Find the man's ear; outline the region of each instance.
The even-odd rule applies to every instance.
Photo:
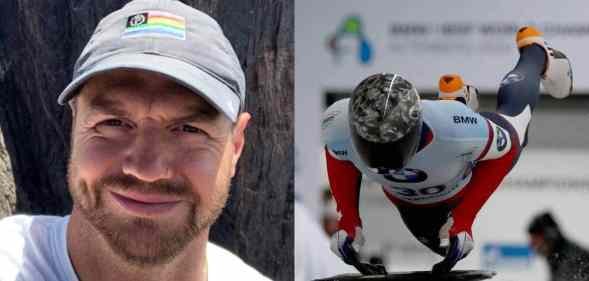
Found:
[[[77,98],[75,97],[71,99],[66,103],[69,105],[70,110],[72,113],[72,129],[75,127],[76,123],[76,115],[78,112],[77,104],[78,106]]]
[[[69,107],[72,113],[72,126],[73,128],[73,123],[75,119],[77,112],[77,98],[75,97],[69,100],[68,103]]]
[[[232,178],[235,175],[236,167],[238,161],[242,153],[245,143],[245,130],[251,118],[251,114],[244,112],[239,115],[237,120],[233,128],[232,141],[233,150],[232,161],[232,169],[231,174]]]

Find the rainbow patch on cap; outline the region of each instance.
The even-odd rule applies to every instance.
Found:
[[[185,40],[186,36],[186,22],[184,17],[178,16],[170,13],[159,11],[148,11],[130,16],[127,18],[126,27],[121,38],[149,37],[164,37]]]

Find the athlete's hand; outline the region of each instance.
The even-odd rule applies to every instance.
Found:
[[[474,242],[471,235],[466,231],[462,231],[457,234],[449,236],[449,245],[447,246],[447,250],[445,258],[440,262],[433,266],[432,271],[435,274],[442,273],[446,273],[450,271],[456,264],[460,260],[467,256],[474,247]]]
[[[358,254],[365,241],[362,232],[362,227],[356,226],[353,233],[349,233],[345,230],[341,229],[332,235],[330,249],[337,255],[346,263],[351,265],[355,265],[359,261]]]

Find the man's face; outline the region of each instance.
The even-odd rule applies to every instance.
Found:
[[[249,120],[249,114],[242,114],[235,125],[196,94],[172,81],[154,73],[134,70],[117,70],[95,76],[83,86],[75,104],[72,131],[72,151],[69,164],[68,183],[74,202],[74,210],[78,210],[89,223],[100,232],[115,253],[132,264],[141,265],[162,264],[174,257],[197,235],[206,232],[219,215],[227,199],[230,182],[243,147],[243,132]]]
[[[545,257],[549,256],[550,254],[550,249],[549,244],[545,239],[543,234],[539,234],[531,233],[533,234],[529,234],[530,247],[537,253]]]

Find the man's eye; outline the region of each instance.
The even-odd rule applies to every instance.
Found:
[[[102,122],[104,123],[102,124],[109,126],[114,126],[116,127],[124,125],[122,124],[124,123],[120,120],[116,119],[110,119]]]
[[[179,128],[184,132],[193,133],[204,133],[204,131],[198,128],[188,125],[184,125]]]
[[[118,127],[127,128],[131,128],[131,125],[119,119],[110,119],[103,121],[98,125],[102,125],[110,127]]]

